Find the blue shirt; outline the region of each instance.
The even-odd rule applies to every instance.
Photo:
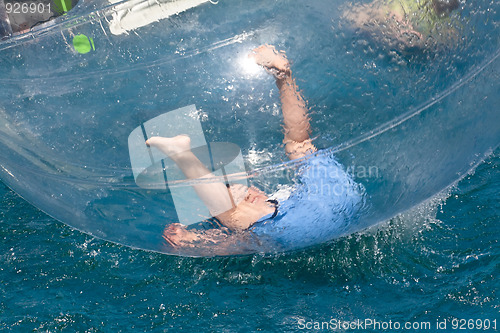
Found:
[[[320,243],[342,235],[364,203],[364,190],[362,186],[354,182],[352,178],[332,156],[317,155],[308,159],[298,172],[299,181],[294,190],[287,199],[279,204],[279,212],[275,218],[255,223],[250,229],[255,235],[275,241],[285,248],[301,247]]]

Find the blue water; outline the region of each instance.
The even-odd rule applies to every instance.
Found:
[[[117,245],[88,236],[52,219],[25,202],[4,186],[0,185],[0,285],[1,291],[0,330],[16,332],[77,332],[182,331],[193,332],[301,332],[299,323],[319,321],[367,319],[420,322],[431,322],[433,332],[453,332],[450,321],[454,318],[499,320],[498,276],[500,264],[499,224],[500,148],[487,160],[446,195],[444,202],[436,200],[369,230],[301,251],[269,256],[256,255],[220,258],[185,258],[151,253]],[[438,330],[434,326],[437,320],[448,320],[447,330]],[[365,327],[363,332],[380,331]]]

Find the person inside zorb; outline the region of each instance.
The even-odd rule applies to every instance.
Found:
[[[317,150],[310,137],[310,121],[306,104],[293,77],[289,62],[284,52],[278,52],[273,46],[264,45],[255,49],[249,56],[274,76],[279,91],[284,124],[284,141],[286,153],[290,160],[303,158],[307,161],[300,171],[300,184],[283,203],[279,203],[255,187],[249,187],[239,184],[227,185],[221,182],[198,183],[193,186],[197,194],[209,210],[213,218],[197,224],[186,227],[179,223],[173,223],[166,226],[162,237],[169,246],[179,248],[211,244],[216,245],[227,236],[237,233],[247,233],[271,239],[288,248],[299,241],[301,245],[310,245],[327,240],[334,234],[341,234],[363,203],[363,187],[355,182],[330,155],[310,155]],[[174,137],[151,137],[145,142],[148,146],[157,149],[174,161],[188,179],[195,179],[215,177],[193,153],[190,146],[190,137],[186,135],[179,135]]]
[[[459,0],[375,0],[366,4],[349,4],[341,16],[355,27],[360,34],[375,41],[379,46],[401,51],[405,53],[421,50],[434,50],[438,48],[443,48],[453,47],[458,41],[460,37],[460,25],[456,17],[461,4]]]

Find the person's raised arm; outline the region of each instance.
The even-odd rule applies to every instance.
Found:
[[[278,52],[272,45],[263,45],[253,50],[250,56],[254,58],[257,63],[262,66],[271,74],[275,77],[277,86],[279,90],[283,117],[284,121],[284,137],[285,149],[289,159],[293,159],[300,158],[316,151],[316,147],[312,143],[310,137],[310,121],[306,104],[292,76],[289,62],[284,53],[285,52]]]

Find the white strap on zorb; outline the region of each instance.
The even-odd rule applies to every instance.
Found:
[[[149,24],[183,12],[187,10],[200,5],[206,2],[211,2],[208,0],[132,0],[121,3],[114,8],[117,11],[113,13],[109,26],[111,33],[115,35],[119,35],[138,28],[145,26]],[[120,2],[120,1],[114,0],[108,1],[112,4]]]

